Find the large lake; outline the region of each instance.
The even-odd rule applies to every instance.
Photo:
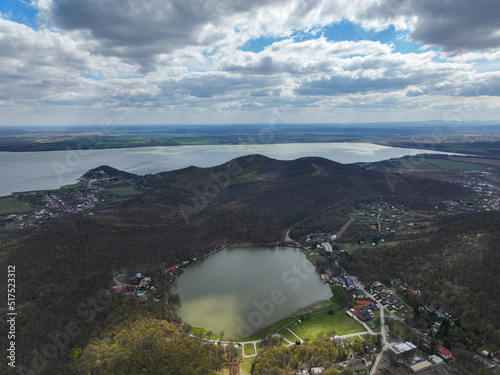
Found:
[[[318,302],[326,300],[332,296],[328,286],[322,282],[314,267],[300,250],[286,247],[269,248],[261,247],[238,247],[224,249],[187,269],[178,279],[173,288],[173,292],[180,295],[182,306],[177,312],[183,320],[195,327],[202,327],[217,334],[224,330],[224,336],[238,339],[247,337],[263,328]]]
[[[342,163],[371,162],[404,156],[425,153],[440,153],[432,151],[389,147],[365,143],[294,143],[288,144],[226,145],[173,146],[91,150],[46,151],[42,152],[0,152],[0,197],[18,191],[56,189],[64,185],[72,184],[88,170],[105,164],[125,171],[143,175],[178,169],[190,166],[209,167],[220,164],[240,156],[259,153],[275,159],[290,160],[307,156],[318,156]]]

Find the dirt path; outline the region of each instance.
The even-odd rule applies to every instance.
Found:
[[[352,223],[354,220],[355,219],[350,219],[337,233],[337,241],[347,229]]]

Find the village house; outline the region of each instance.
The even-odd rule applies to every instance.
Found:
[[[397,302],[397,300],[394,296],[391,296],[387,297],[387,303],[390,305],[392,305]]]
[[[409,359],[415,352],[417,348],[412,342],[408,341],[392,346],[388,352],[389,355],[396,361],[405,360],[409,360]]]
[[[353,293],[353,298],[356,299],[361,299],[365,297],[364,294],[363,290],[361,289],[355,289]]]
[[[429,358],[434,365],[440,365],[444,363],[443,359],[442,359],[436,355],[430,355]]]
[[[395,309],[394,310],[398,311],[402,309],[404,306],[401,302],[397,301],[391,306]]]
[[[137,286],[135,285],[121,285],[119,286],[114,288],[115,292],[118,293],[130,293],[135,291]]]
[[[374,315],[372,311],[367,309],[366,310],[364,305],[358,305],[356,306],[355,306],[350,310],[354,313],[363,321],[367,321],[373,319]]]
[[[386,292],[381,292],[383,293],[379,293],[381,294],[379,295],[382,300],[387,300],[387,299],[390,295]]]
[[[444,359],[451,359],[453,354],[451,354],[453,353],[444,347],[445,346],[440,345],[438,349],[438,352],[440,356]]]

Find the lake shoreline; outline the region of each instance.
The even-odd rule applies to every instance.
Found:
[[[371,143],[353,142],[330,142],[326,143],[284,143],[262,144],[218,145],[185,145],[173,147],[165,146],[133,147],[102,149],[46,151],[30,151],[18,152],[0,151],[0,175],[5,177],[0,182],[0,196],[7,196],[15,192],[47,190],[57,190],[63,186],[75,184],[80,177],[88,171],[103,165],[107,165],[118,170],[139,175],[153,174],[177,170],[193,166],[200,168],[217,166],[246,155],[257,154],[279,160],[293,160],[305,157],[320,157],[344,164],[381,161],[408,155],[426,154],[426,150],[383,146]],[[440,154],[434,150],[427,153]]]
[[[327,142],[311,140],[302,141],[298,140],[290,140],[292,141],[269,142],[253,142],[249,143],[241,142],[225,143],[197,142],[177,144],[152,144],[130,145],[120,146],[122,145],[98,147],[71,146],[65,145],[55,145],[52,147],[28,149],[19,149],[19,147],[7,147],[0,150],[0,152],[10,152],[14,153],[33,152],[38,152],[69,151],[82,151],[105,150],[128,149],[132,149],[154,147],[172,147],[195,146],[251,146],[274,145],[303,144],[342,143],[360,143],[375,144],[386,147],[397,147],[395,146],[387,146],[380,142],[361,140],[352,141],[338,140],[330,140]],[[402,148],[410,148],[407,146],[396,146]]]
[[[203,262],[197,262],[196,272],[190,272],[189,268],[181,274],[173,287],[172,292],[179,295],[182,305],[177,312],[182,319],[195,327],[201,327],[212,332],[225,331],[227,337],[242,338],[250,336],[266,327],[323,301],[328,301],[331,296],[331,290],[324,284],[315,268],[306,257],[301,249],[284,244],[280,246],[253,246],[237,247],[233,244],[204,257]],[[238,276],[233,277],[231,273]],[[222,254],[222,250],[227,252]]]

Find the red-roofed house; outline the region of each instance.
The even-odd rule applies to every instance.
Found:
[[[361,305],[370,305],[372,302],[371,301],[357,300],[356,299],[356,304]]]
[[[440,345],[438,351],[440,356],[444,359],[451,359],[452,357],[452,352],[445,348],[444,346]]]
[[[127,293],[135,291],[135,290],[137,286],[135,285],[122,285],[118,287],[115,287],[115,291],[118,293]]]

